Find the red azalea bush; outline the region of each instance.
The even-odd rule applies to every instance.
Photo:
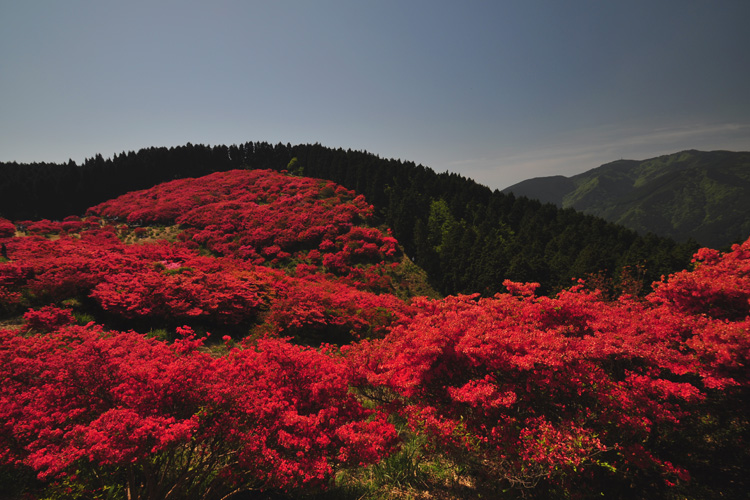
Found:
[[[64,218],[61,226],[62,230],[68,233],[77,233],[86,227],[86,222],[82,221],[80,217],[76,216],[69,216]]]
[[[60,232],[62,228],[62,224],[58,222],[50,221],[46,219],[42,219],[44,220],[30,222],[25,225],[27,233],[40,235],[47,234],[56,234]]]
[[[115,270],[103,277],[102,281],[92,289],[90,294],[105,311],[126,318],[167,318],[178,321],[194,319],[208,319],[218,324],[231,325],[254,320],[266,305],[268,291],[272,286],[274,276],[263,269],[235,265],[234,261],[195,256],[192,252],[183,250],[167,255],[137,255],[131,269],[123,268]],[[140,250],[154,250],[149,246],[140,246]]]
[[[74,323],[75,319],[72,313],[67,309],[63,309],[53,306],[46,306],[36,310],[30,309],[25,313],[23,317],[26,323],[26,329],[41,332],[48,332],[69,324]]]
[[[750,315],[750,239],[740,245],[734,245],[731,251],[725,254],[712,249],[705,248],[698,251],[693,260],[695,269],[691,271],[682,271],[655,285],[655,290],[650,299],[656,303],[667,303],[689,314],[705,314],[712,317],[733,320],[741,320]]]
[[[679,272],[654,285],[655,290],[647,299],[656,305],[676,312],[701,325],[695,329],[700,334],[686,336],[685,343],[699,358],[703,366],[709,367],[719,374],[743,384],[750,382],[750,334],[750,247],[750,238],[741,245],[734,245],[731,251],[723,254],[712,249],[702,249],[695,254],[693,270]]]
[[[54,302],[87,293],[104,275],[121,262],[122,245],[116,240],[89,236],[85,239],[62,237],[56,240],[51,240],[38,236],[14,238],[6,243],[10,260],[0,264],[0,286],[9,292],[19,292],[25,295],[30,305]]]
[[[4,382],[0,390],[0,460],[5,463],[23,464],[35,470],[43,480],[63,479],[83,483],[90,495],[119,487],[125,496],[136,499],[191,498],[219,498],[231,491],[325,484],[335,467],[376,462],[390,451],[395,439],[395,429],[380,416],[363,408],[348,390],[348,369],[333,357],[278,340],[264,340],[216,359],[198,350],[201,345],[189,329],[178,329],[184,337],[170,346],[131,332],[103,332],[99,327],[68,327],[40,336],[23,336],[11,330],[1,330],[0,373]]]
[[[335,338],[340,343],[362,338],[383,336],[391,325],[404,317],[410,308],[402,301],[391,294],[376,294],[323,278],[319,274],[276,282],[275,297],[266,316],[266,326],[277,335],[301,335],[305,337],[315,337],[326,342],[333,342]]]
[[[0,263],[0,307],[10,311],[23,305],[34,306],[76,297],[89,298],[108,315],[125,320],[151,320],[159,323],[198,322],[219,325],[266,324],[263,331],[316,337],[318,341],[331,341],[324,336],[332,329],[359,336],[382,335],[390,324],[399,318],[406,304],[390,294],[377,295],[349,284],[330,280],[314,272],[310,274],[300,268],[294,277],[280,271],[234,259],[201,256],[184,244],[162,241],[133,245],[123,244],[107,230],[83,231],[81,238],[64,236],[54,240],[38,237],[14,238],[7,242],[13,260]],[[373,272],[377,279],[388,278]]]
[[[611,307],[579,289],[553,299],[531,296],[501,295],[487,299],[468,296],[419,303],[420,311],[411,322],[396,327],[382,340],[350,348],[353,363],[364,368],[362,381],[375,388],[384,387],[397,396],[398,411],[408,419],[414,429],[427,433],[438,447],[449,451],[461,460],[468,460],[486,475],[500,477],[511,484],[534,485],[543,479],[568,490],[585,486],[569,484],[595,474],[606,474],[613,468],[658,469],[673,480],[685,472],[654,455],[643,444],[659,427],[675,425],[681,417],[680,403],[701,399],[701,386],[678,380],[692,365],[692,360],[675,349],[653,349],[659,334],[672,338],[674,328],[658,317],[649,318],[646,310],[635,302]],[[641,324],[631,325],[633,313],[645,318]],[[627,317],[627,331],[620,328]]]
[[[6,219],[0,217],[0,238],[11,237],[15,235],[16,228],[14,224],[10,221]]]
[[[745,303],[749,256],[746,243],[726,255],[698,253],[698,268],[671,276],[644,302],[626,295],[617,301],[604,300],[598,292],[585,291],[580,285],[551,298],[534,296],[535,286],[505,282],[511,293],[483,299],[476,296],[449,297],[440,301],[420,300],[413,305],[419,309],[413,318],[396,326],[385,338],[346,348],[353,369],[360,371],[360,389],[380,398],[389,393],[392,407],[407,420],[415,431],[426,434],[436,447],[485,477],[500,478],[502,484],[538,485],[541,491],[587,495],[626,485],[654,493],[664,487],[689,480],[689,472],[677,462],[691,462],[688,456],[673,456],[669,440],[691,432],[686,423],[695,423],[693,411],[723,413],[706,402],[730,389],[741,400],[743,393],[732,388],[747,388],[750,353],[750,319],[740,306]],[[730,319],[718,304],[730,305]]]

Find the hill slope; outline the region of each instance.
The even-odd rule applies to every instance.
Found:
[[[250,332],[303,336],[303,342],[316,343],[382,333],[403,307],[402,299],[414,294],[408,288],[414,284],[424,293],[410,262],[404,262],[397,241],[384,230],[371,226],[373,208],[360,196],[329,181],[289,176],[268,170],[231,170],[197,178],[178,179],[143,191],[135,191],[88,209],[88,217],[69,216],[61,224],[49,221],[24,221],[16,226],[0,218],[3,255],[0,259],[0,318],[33,307],[70,300],[75,313],[88,315],[115,328],[170,329],[183,325],[240,335]]]
[[[206,146],[189,144],[173,148],[152,148],[121,154],[105,161],[100,154],[80,166],[73,164],[0,164],[0,216],[13,220],[46,218],[59,220],[71,214],[82,215],[87,208],[128,192],[151,187],[161,182],[236,169],[269,169],[329,180],[363,195],[374,207],[374,217],[389,226],[409,257],[429,274],[431,285],[443,294],[479,292],[488,295],[501,291],[503,280],[540,282],[543,293],[568,287],[572,279],[602,272],[610,279],[619,280],[621,270],[645,265],[647,272],[641,281],[649,283],[686,266],[697,246],[690,243],[677,245],[674,241],[653,236],[642,237],[633,231],[592,216],[491,190],[457,174],[437,173],[422,165],[379,157],[368,152],[326,148],[318,144],[296,146],[250,142],[237,146]]]
[[[723,247],[746,237],[750,232],[750,153],[721,151],[704,152],[691,150],[641,161],[623,160],[612,162],[570,178],[559,176],[530,179],[507,188],[503,192],[540,200],[600,217],[643,233],[651,232],[679,240],[693,239],[712,247]]]

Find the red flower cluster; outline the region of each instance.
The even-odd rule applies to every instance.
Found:
[[[125,320],[146,319],[173,322],[199,321],[203,324],[261,326],[261,331],[296,334],[302,326],[322,330],[332,328],[364,336],[381,334],[407,306],[391,294],[377,295],[337,280],[326,279],[314,266],[298,267],[292,277],[279,270],[253,264],[234,257],[203,257],[187,244],[159,241],[133,245],[123,244],[110,229],[85,229],[78,238],[64,235],[53,240],[38,236],[4,239],[10,260],[0,263],[0,308],[10,311],[26,306],[43,305],[72,298],[92,299],[101,310]],[[371,265],[370,274],[375,276],[380,268]]]
[[[705,314],[714,318],[724,318],[730,320],[744,319],[750,312],[750,243],[746,242],[741,245],[734,245],[731,252],[724,254],[712,249],[705,248],[698,251],[693,260],[695,269],[691,271],[682,271],[655,285],[655,292],[652,296],[652,300],[657,303],[670,303],[680,310],[693,315]]]
[[[15,234],[16,228],[14,224],[8,220],[0,217],[0,238],[12,237]]]
[[[398,250],[396,239],[376,229],[357,226],[372,219],[372,208],[362,197],[329,181],[289,176],[269,170],[235,170],[213,174],[197,179],[180,179],[143,191],[133,192],[91,208],[88,213],[133,224],[177,224],[186,229],[180,239],[194,241],[220,255],[240,257],[256,264],[277,264],[294,261],[323,266],[329,271],[361,283],[362,271],[357,265],[378,264],[395,256]]]
[[[671,481],[688,478],[687,471],[659,456],[649,445],[664,431],[678,428],[686,410],[715,390],[740,385],[747,387],[750,362],[750,272],[750,240],[726,255],[704,250],[698,254],[698,268],[671,276],[644,302],[625,295],[617,302],[603,300],[598,292],[589,292],[579,285],[552,298],[534,296],[534,286],[506,282],[511,293],[483,299],[476,296],[449,297],[443,300],[417,300],[415,317],[398,325],[384,338],[347,347],[348,358],[360,375],[359,385],[363,391],[393,391],[395,410],[409,420],[413,428],[430,436],[439,448],[461,457],[468,454],[490,474],[527,485],[543,480],[556,482],[568,491],[586,489],[585,479],[621,471],[653,471]]]
[[[129,498],[166,498],[168,492],[182,498],[196,498],[208,489],[220,492],[237,487],[288,487],[326,481],[334,467],[375,462],[390,452],[396,436],[393,426],[371,410],[365,410],[349,391],[347,369],[343,363],[325,354],[277,340],[262,340],[251,348],[234,349],[226,356],[215,358],[198,350],[201,344],[187,327],[180,330],[184,337],[170,346],[132,332],[104,332],[98,327],[69,327],[41,336],[22,336],[10,330],[0,330],[0,376],[4,381],[0,390],[0,461],[25,464],[38,471],[41,478],[61,477],[71,472],[97,472],[90,488],[125,481]]]
[[[53,306],[46,306],[36,310],[30,309],[25,313],[23,317],[26,323],[25,329],[40,332],[47,332],[55,330],[60,327],[74,323],[75,319],[72,313],[67,309],[63,309]]]

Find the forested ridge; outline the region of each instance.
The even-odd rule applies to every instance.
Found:
[[[150,148],[119,154],[105,160],[100,154],[78,165],[71,161],[65,164],[28,164],[6,163],[0,165],[0,215],[13,220],[36,219],[60,219],[72,214],[82,215],[86,208],[130,191],[147,188],[164,181],[238,168],[286,170],[296,174],[331,180],[364,195],[375,207],[377,216],[392,229],[408,256],[427,271],[434,286],[443,294],[479,292],[488,296],[500,290],[503,279],[540,282],[544,293],[568,287],[572,279],[596,275],[600,284],[607,281],[617,287],[624,271],[630,281],[653,282],[663,275],[685,268],[698,245],[692,242],[678,244],[671,240],[637,233],[603,220],[529,199],[500,193],[454,173],[437,173],[421,164],[381,158],[368,152],[328,148],[318,144],[297,145],[250,142],[241,145],[225,146],[188,145],[169,148]]]
[[[553,203],[560,207],[570,208],[614,222],[644,233],[649,231],[681,241],[693,238],[703,245],[715,248],[728,247],[733,243],[742,242],[750,232],[750,221],[747,216],[750,211],[750,152],[688,150],[645,160],[618,160],[571,177],[555,176],[530,179],[504,189],[505,192]]]

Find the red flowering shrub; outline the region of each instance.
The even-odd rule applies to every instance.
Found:
[[[63,221],[61,225],[62,230],[69,233],[77,233],[86,227],[86,224],[82,221],[80,217],[76,216],[67,216]]]
[[[650,485],[653,473],[664,478],[663,486],[689,478],[687,471],[659,452],[658,437],[679,427],[682,419],[705,398],[708,391],[747,382],[748,350],[747,320],[733,324],[700,316],[686,316],[682,310],[635,300],[626,296],[616,302],[602,300],[597,292],[585,292],[580,285],[551,298],[534,296],[534,286],[506,283],[513,294],[500,294],[484,300],[474,296],[449,297],[441,301],[417,300],[418,314],[398,325],[383,339],[346,348],[350,361],[361,372],[360,388],[382,395],[384,389],[394,394],[393,404],[417,431],[426,433],[438,447],[464,463],[481,465],[476,472],[514,484],[533,485],[542,480],[550,488],[593,493],[615,479]]]
[[[31,303],[49,303],[76,296],[89,290],[100,278],[110,264],[105,265],[97,256],[102,254],[101,242],[94,248],[84,245],[77,239],[66,237],[53,241],[40,237],[13,238],[6,243],[11,260],[0,264],[0,287],[4,287],[9,292],[25,292]],[[111,244],[107,244],[104,248],[111,249]]]
[[[219,498],[231,491],[252,488],[288,488],[311,484],[322,485],[332,475],[333,467],[375,462],[388,453],[395,439],[394,428],[372,412],[364,409],[348,390],[348,369],[333,357],[276,340],[266,340],[245,349],[233,349],[227,357],[214,358],[197,350],[202,342],[194,338],[190,329],[179,329],[184,338],[170,346],[131,332],[103,332],[98,328],[69,327],[41,336],[21,336],[10,330],[0,330],[0,375],[4,381],[0,390],[0,461],[30,466],[46,481],[65,477],[82,483],[91,495],[121,484],[128,498],[163,499],[169,494],[182,498]]]
[[[706,314],[713,317],[734,320],[743,319],[750,315],[750,239],[740,245],[734,245],[731,251],[725,254],[706,248],[699,250],[693,258],[695,269],[691,271],[681,271],[654,285],[655,290],[649,298],[656,303],[669,303],[680,310],[690,314]]]
[[[700,326],[683,335],[686,346],[695,352],[705,369],[713,370],[719,378],[713,383],[718,387],[723,386],[728,378],[743,384],[750,382],[750,337],[748,333],[750,329],[750,239],[742,244],[733,246],[732,250],[724,254],[710,249],[701,249],[694,257],[695,268],[691,271],[682,271],[654,284],[655,291],[647,297],[653,304],[681,315],[684,321],[691,321]]]
[[[23,305],[34,306],[76,297],[90,298],[105,312],[125,320],[157,320],[159,324],[196,321],[220,325],[265,323],[263,331],[313,337],[318,341],[332,341],[328,334],[340,337],[382,335],[391,322],[398,318],[404,306],[403,302],[389,294],[377,295],[346,284],[325,279],[322,275],[306,273],[304,264],[293,277],[279,271],[229,258],[202,257],[184,244],[171,244],[164,241],[137,245],[124,245],[108,231],[86,230],[80,239],[64,236],[54,241],[39,237],[15,238],[7,243],[14,260],[0,263],[0,306],[9,312]],[[388,283],[388,277],[374,272],[370,283]]]
[[[195,318],[208,318],[220,324],[236,324],[254,319],[265,302],[266,291],[269,287],[272,276],[260,269],[250,270],[239,268],[230,261],[201,257],[182,251],[167,260],[150,261],[142,258],[134,262],[130,269],[122,268],[104,276],[102,282],[95,286],[90,294],[104,310],[126,318],[168,318],[179,321]],[[140,250],[151,250],[147,245]]]
[[[11,291],[1,286],[0,287],[0,313],[13,312],[21,306],[22,300],[22,294],[18,292]]]
[[[266,320],[267,327],[278,335],[301,335],[306,338],[312,337],[325,342],[332,342],[334,336],[338,342],[346,342],[358,338],[383,336],[391,325],[405,314],[408,308],[401,300],[390,294],[379,295],[329,280],[321,279],[318,274],[309,277],[276,282],[276,296],[270,307]]]
[[[21,292],[25,294],[30,305],[47,303],[88,294],[93,287],[102,280],[104,276],[113,272],[117,269],[128,269],[134,259],[128,255],[128,247],[124,245],[110,232],[101,230],[89,230],[84,232],[80,238],[65,236],[52,240],[37,236],[16,238],[7,241],[8,252],[11,260],[0,264],[0,288],[4,287],[10,292]]]
[[[56,234],[60,232],[62,228],[61,223],[57,222],[50,221],[46,219],[42,219],[44,220],[30,222],[26,226],[26,231],[31,234],[35,234],[39,235],[46,234]]]
[[[224,439],[232,440],[242,450],[238,456],[239,466],[252,471],[269,483],[281,486],[309,483],[320,484],[333,473],[331,464],[358,465],[376,462],[388,453],[396,438],[395,429],[380,416],[365,410],[349,391],[348,382],[349,372],[345,365],[313,350],[297,347],[280,340],[260,340],[255,347],[231,351],[229,357],[217,359],[215,376],[233,382],[222,386],[214,395],[220,402],[219,407],[239,408],[241,412],[215,414],[217,428],[225,429]],[[237,418],[246,414],[255,415],[252,428]]]
[[[60,308],[53,306],[46,306],[37,310],[29,309],[23,316],[26,323],[26,328],[32,330],[42,332],[46,332],[54,330],[58,328],[75,322],[75,318],[69,310]]]
[[[362,197],[331,182],[290,176],[268,170],[216,172],[198,179],[180,179],[143,191],[133,192],[91,208],[88,212],[115,220],[126,220],[130,223],[180,224],[185,230],[180,239],[194,241],[220,255],[239,257],[255,264],[279,265],[294,259],[325,267],[327,271],[347,278],[347,282],[363,284],[359,281],[365,271],[359,268],[378,264],[397,256],[397,240],[377,229],[357,226],[371,218],[372,208]]]
[[[15,225],[10,221],[6,219],[0,217],[0,238],[12,237],[15,233],[16,229]]]

